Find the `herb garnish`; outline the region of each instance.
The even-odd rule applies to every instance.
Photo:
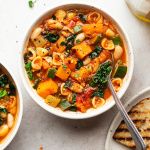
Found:
[[[36,1],[33,2],[33,0],[29,0],[28,3],[29,7],[32,8],[34,7],[34,4]]]

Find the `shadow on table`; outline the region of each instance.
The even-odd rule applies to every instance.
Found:
[[[94,130],[96,128],[101,126],[102,127],[106,125],[106,121],[108,125],[109,124],[110,124],[116,113],[116,108],[114,107],[110,110],[109,110],[103,114],[100,115],[92,118],[80,120],[74,120],[66,119],[54,116],[52,117],[57,123],[57,120],[62,127],[67,129],[68,130],[76,130],[83,132],[89,130]]]

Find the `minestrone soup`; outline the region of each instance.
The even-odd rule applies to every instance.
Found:
[[[17,102],[16,91],[15,87],[13,83],[5,73],[0,69],[0,142],[4,139],[13,127],[15,122],[17,109]]]
[[[72,111],[86,112],[89,108],[97,108],[103,106],[111,94],[107,86],[107,77],[111,71],[112,65],[114,65],[112,82],[117,93],[120,89],[127,71],[126,52],[124,48],[122,39],[112,23],[100,13],[95,11],[69,10],[64,10],[60,9],[47,19],[43,21],[40,25],[33,30],[24,53],[24,61],[27,74],[32,86],[48,105],[54,107],[58,107],[63,111],[69,110]]]

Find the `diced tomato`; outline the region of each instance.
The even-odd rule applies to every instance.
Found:
[[[80,20],[78,16],[76,16],[73,18],[73,22],[74,21],[76,22]]]
[[[73,28],[76,24],[72,19],[68,25],[68,27]]]
[[[77,95],[76,101],[76,105],[79,111],[80,110],[82,112],[86,112],[87,109],[91,107],[91,105],[90,98],[92,94],[94,91],[94,89],[92,88],[88,88],[83,94]]]

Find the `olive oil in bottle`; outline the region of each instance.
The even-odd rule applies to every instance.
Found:
[[[150,24],[150,0],[125,0],[128,6],[131,10],[135,16],[142,20],[146,22],[149,22]]]

